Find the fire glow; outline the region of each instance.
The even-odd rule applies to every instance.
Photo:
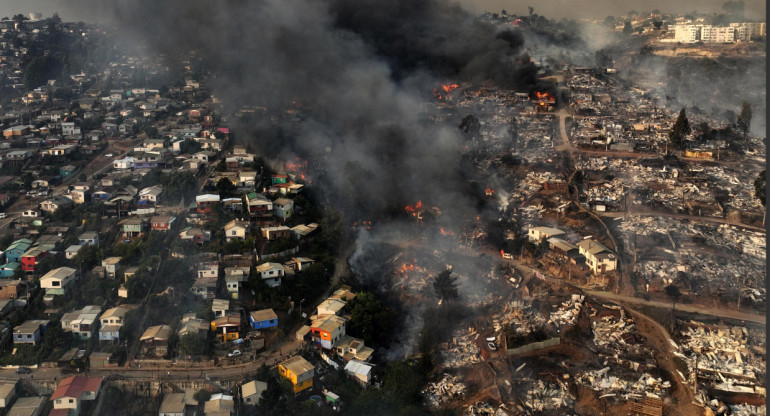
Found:
[[[457,84],[442,84],[439,88],[434,88],[433,93],[436,98],[441,101],[445,100],[450,98],[449,94],[460,86]]]
[[[485,189],[485,192],[486,196],[493,196],[496,190],[487,186]]]
[[[544,106],[548,103],[551,102],[555,102],[555,97],[551,96],[548,92],[535,92],[535,95],[538,101],[539,105]]]
[[[417,216],[422,207],[422,203],[423,202],[419,201],[413,206],[409,206],[409,205],[405,207],[405,211],[410,213],[414,216]]]
[[[440,229],[440,233],[445,236],[454,236],[455,234],[454,232],[446,230],[442,227]]]

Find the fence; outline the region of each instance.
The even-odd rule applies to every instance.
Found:
[[[559,336],[554,338],[548,339],[543,341],[531,343],[517,348],[511,349],[506,349],[506,355],[517,355],[522,354],[536,350],[558,345],[562,342]]]

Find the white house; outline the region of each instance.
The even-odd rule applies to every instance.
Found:
[[[45,274],[40,280],[40,287],[45,290],[47,296],[52,295],[60,295],[65,294],[71,284],[76,278],[76,270],[68,267],[59,267],[61,268],[54,269]]]
[[[547,239],[553,237],[565,234],[564,231],[555,228],[547,227],[531,227],[528,232],[528,236],[530,241],[535,243],[539,243],[543,238]]]
[[[132,157],[127,157],[113,161],[113,168],[116,169],[130,169],[134,167],[134,158]]]
[[[367,387],[371,381],[372,377],[372,371],[373,365],[368,363],[356,360],[350,360],[344,367],[345,372],[354,380],[364,387]]]
[[[228,222],[224,227],[226,239],[228,242],[232,240],[237,239],[241,240],[245,239],[249,229],[249,225],[246,221],[233,220]]]
[[[280,286],[282,277],[284,276],[284,266],[278,263],[267,262],[259,265],[256,267],[256,271],[260,274],[260,276],[267,285],[271,287],[276,287]]]
[[[65,255],[66,259],[72,259],[77,256],[78,253],[83,246],[81,245],[70,245],[65,251]]]
[[[579,242],[578,245],[579,253],[586,257],[586,263],[592,270],[596,274],[602,273],[614,270],[617,268],[617,256],[605,246],[591,239],[586,239]]]
[[[246,383],[241,386],[241,395],[243,402],[246,406],[254,406],[258,404],[262,394],[267,388],[267,383],[260,381],[255,380],[250,382]]]
[[[53,409],[65,409],[69,411],[71,415],[78,416],[81,408],[82,402],[87,401],[95,401],[98,395],[103,381],[103,378],[92,378],[76,375],[61,380],[57,388],[50,399],[53,403]]]

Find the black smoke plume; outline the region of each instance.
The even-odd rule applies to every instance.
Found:
[[[113,21],[128,38],[174,59],[184,59],[193,49],[215,76],[210,82],[214,95],[232,110],[245,104],[263,106],[272,114],[280,114],[288,108],[301,108],[301,122],[281,123],[262,121],[235,126],[239,138],[250,142],[265,153],[282,150],[285,156],[324,154],[325,182],[333,203],[355,212],[357,218],[376,216],[421,199],[461,206],[462,197],[458,192],[458,157],[463,144],[456,128],[425,123],[423,103],[434,100],[429,92],[443,81],[476,83],[490,80],[504,86],[526,91],[549,90],[536,79],[536,67],[522,51],[523,37],[515,28],[502,30],[478,20],[458,6],[440,0],[396,1],[392,2],[335,0],[316,2],[305,0],[227,0],[214,2],[203,0],[121,0],[92,3],[90,7]]]

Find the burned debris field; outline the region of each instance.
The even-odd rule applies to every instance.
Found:
[[[156,414],[255,416],[269,415],[642,416],[766,416],[766,79],[766,23],[751,2],[729,1],[712,13],[633,10],[620,16],[549,17],[539,6],[496,12],[467,11],[470,0],[449,1],[169,0],[72,0],[68,9],[91,15],[95,22],[69,22],[35,12],[0,18],[0,366],[0,413],[69,416]]]

